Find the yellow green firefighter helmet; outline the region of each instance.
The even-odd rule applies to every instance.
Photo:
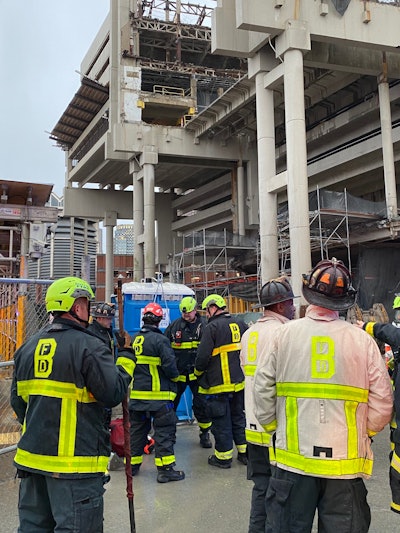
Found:
[[[396,294],[393,302],[393,309],[399,309],[400,307],[400,294]]]
[[[194,297],[189,296],[185,296],[187,297],[182,298],[181,303],[180,301],[179,308],[181,313],[189,313],[195,310],[197,306],[197,302]]]
[[[205,310],[211,305],[214,305],[221,309],[223,309],[226,307],[226,303],[223,297],[218,294],[211,294],[204,299],[202,303],[202,309]]]
[[[75,277],[64,277],[53,282],[48,288],[45,299],[47,312],[68,312],[72,307],[76,299],[84,297],[90,300],[94,298],[94,294],[89,284],[85,280]]]

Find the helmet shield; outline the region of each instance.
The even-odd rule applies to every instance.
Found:
[[[319,262],[314,268],[309,276],[303,274],[303,282],[302,291],[304,297],[309,303],[337,311],[347,310],[355,304],[357,292],[353,287],[350,272],[345,266],[342,261],[332,258],[332,260],[324,260]]]

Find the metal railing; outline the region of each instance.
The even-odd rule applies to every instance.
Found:
[[[154,85],[153,88],[153,93],[158,94],[162,94],[160,95],[167,96],[184,97],[185,95],[185,91],[183,88],[175,87],[171,87],[159,85]]]

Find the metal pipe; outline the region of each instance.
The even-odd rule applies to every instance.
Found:
[[[52,283],[53,283],[54,279],[45,280],[41,279],[37,279],[33,278],[34,279],[22,278],[6,278],[2,277],[1,276],[0,281],[2,284],[9,283],[15,283],[13,284],[21,283],[30,284],[34,283],[35,284],[48,285]]]

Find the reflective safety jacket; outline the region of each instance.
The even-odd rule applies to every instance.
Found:
[[[391,509],[397,513],[400,513],[400,374],[399,370],[400,356],[400,329],[393,324],[369,322],[362,326],[369,334],[382,341],[390,345],[394,356],[394,364],[392,377],[394,392],[394,401],[395,411],[391,425],[391,431],[390,435],[391,441],[391,445],[393,452],[391,460],[390,481],[390,485],[392,494]]]
[[[205,319],[197,313],[195,322],[191,323],[180,317],[173,321],[165,330],[164,334],[170,341],[175,354],[178,369],[180,374],[178,380],[184,382],[188,380],[195,380],[194,369],[194,365],[197,351],[205,324]]]
[[[176,383],[179,373],[176,364],[174,351],[171,347],[169,340],[164,336],[160,329],[152,325],[144,325],[140,330],[132,339],[132,347],[136,356],[137,364],[134,371],[134,379],[130,395],[130,406],[133,410],[144,411],[157,411],[166,403],[173,401],[176,395],[177,389]]]
[[[345,321],[340,320],[337,312],[311,305],[302,319],[291,321],[277,329],[265,361],[256,371],[254,392],[255,414],[266,431],[277,423],[275,449],[276,465],[283,469],[307,475],[325,478],[347,478],[368,477],[372,474],[373,458],[369,437],[382,430],[391,418],[393,405],[391,383],[379,350],[374,340],[362,330]]]
[[[70,478],[90,476],[105,472],[111,449],[108,429],[104,426],[104,407],[113,407],[120,403],[126,395],[135,364],[133,355],[119,357],[116,365],[109,347],[77,323],[68,319],[55,318],[54,322],[33,336],[16,351],[14,358],[15,363],[11,393],[11,404],[23,428],[14,461],[17,468],[46,475]]]
[[[248,327],[243,321],[234,319],[228,312],[223,312],[215,315],[210,318],[204,330],[203,335],[197,353],[195,364],[195,375],[198,377],[200,394],[218,394],[228,392],[235,392],[244,389],[244,375],[240,365],[241,337]]]
[[[271,310],[265,310],[264,315],[243,334],[241,343],[242,347],[240,354],[240,358],[241,366],[245,376],[245,401],[246,423],[246,440],[250,443],[263,446],[270,446],[272,433],[267,433],[255,417],[253,396],[254,382],[254,377],[256,369],[263,361],[268,351],[274,333],[279,326],[289,321],[289,319]]]
[[[92,322],[87,329],[92,333],[98,337],[109,346],[114,355],[115,355],[117,351],[116,349],[116,345],[114,337],[112,333],[112,328],[106,328],[103,326],[94,318]]]
[[[390,345],[395,356],[393,373],[392,377],[393,381],[393,386],[395,390],[394,395],[395,416],[391,425],[391,440],[395,447],[397,455],[400,457],[400,376],[399,367],[400,337],[400,329],[392,324],[369,322],[364,325],[364,329],[372,336]]]

